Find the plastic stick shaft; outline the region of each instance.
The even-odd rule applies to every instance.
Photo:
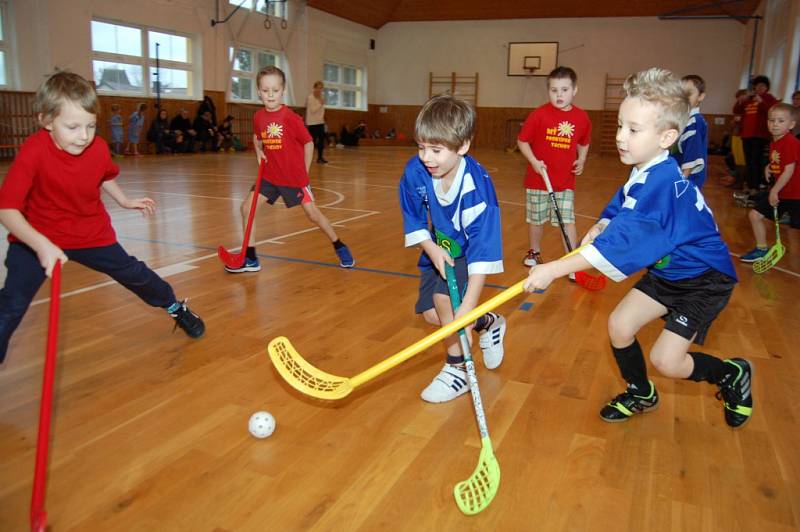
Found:
[[[51,425],[52,401],[57,345],[60,298],[61,263],[57,261],[52,272],[51,285],[51,294],[48,333],[40,409],[35,468],[30,513],[31,531],[44,531],[46,527],[45,497],[49,442],[49,434]]]

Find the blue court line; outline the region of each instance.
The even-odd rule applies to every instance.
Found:
[[[525,302],[521,304],[519,308],[524,311],[528,311],[533,307],[533,303],[531,302]]]
[[[318,266],[341,269],[338,263],[332,263],[299,258],[287,257],[258,253],[257,256],[264,259]],[[190,248],[201,250],[216,251],[217,247],[211,247],[188,243],[170,242],[159,240],[125,236],[117,234],[117,238],[122,239],[157,244],[168,246]],[[359,271],[369,273],[408,278],[419,279],[421,275],[401,272],[355,266],[346,270]],[[502,290],[509,288],[508,286],[486,283],[486,287]],[[535,293],[543,293],[538,291]]]

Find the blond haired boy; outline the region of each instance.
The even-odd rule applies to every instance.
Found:
[[[635,335],[643,326],[659,317],[665,321],[664,329],[650,350],[650,361],[666,377],[708,382],[717,386],[724,401],[725,420],[730,427],[740,427],[751,417],[753,404],[751,389],[752,365],[741,357],[724,361],[706,353],[688,351],[692,343],[702,344],[713,321],[726,305],[736,282],[736,276],[727,247],[720,237],[712,214],[698,188],[685,177],[667,150],[678,138],[688,119],[689,101],[679,81],[669,71],[653,68],[629,77],[623,86],[627,94],[619,109],[616,142],[622,162],[633,166],[629,180],[617,191],[583,241],[584,245],[579,254],[532,268],[524,287],[529,291],[547,288],[556,278],[594,266],[613,280],[621,281],[644,267],[648,270],[610,314],[608,328],[613,353],[627,388],[601,409],[600,416],[607,422],[625,421],[634,415],[656,409],[659,400],[655,385],[648,379],[644,355]]]

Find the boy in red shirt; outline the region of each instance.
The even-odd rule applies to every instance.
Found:
[[[741,134],[747,169],[746,183],[751,192],[755,192],[761,187],[763,174],[766,163],[764,159],[764,152],[769,142],[770,136],[767,126],[767,112],[777,101],[775,97],[769,93],[770,81],[766,76],[760,75],[752,78],[753,93],[743,101],[737,101],[733,111],[735,115],[741,114]]]
[[[768,250],[766,229],[763,223],[765,218],[774,222],[774,211],[773,207],[777,206],[779,218],[788,211],[792,228],[800,228],[800,141],[790,133],[795,126],[796,120],[793,107],[785,103],[777,103],[769,109],[768,127],[773,139],[769,149],[770,162],[765,171],[767,181],[775,180],[767,197],[763,197],[748,214],[756,242],[756,248],[740,257],[741,262],[753,262],[766,255]]]
[[[545,223],[549,220],[552,226],[558,226],[558,220],[551,206],[546,186],[541,175],[546,170],[552,186],[572,248],[576,247],[577,238],[574,211],[574,199],[575,177],[582,173],[590,145],[591,125],[588,114],[583,110],[571,104],[577,91],[577,76],[573,69],[566,67],[557,67],[547,77],[549,102],[534,110],[525,121],[518,138],[518,148],[528,162],[525,179],[526,195],[526,221],[529,225],[529,239],[530,247],[523,261],[526,266],[541,264],[540,246]]]
[[[171,287],[144,263],[127,254],[118,242],[100,194],[101,187],[123,208],[140,210],[145,216],[155,211],[155,203],[151,198],[128,199],[115,181],[120,169],[112,162],[107,142],[95,142],[96,118],[99,105],[95,91],[91,84],[76,74],[61,72],[50,77],[37,92],[35,106],[42,129],[28,137],[10,168],[0,190],[0,222],[9,232],[9,245],[6,259],[7,275],[4,288],[0,292],[0,363],[4,359],[10,339],[46,276],[50,276],[57,261],[73,260],[110,276],[152,306],[164,308],[188,336],[198,338],[205,332],[202,320],[188,309],[185,302],[178,302]]]
[[[317,207],[310,189],[308,172],[314,152],[313,141],[300,116],[284,105],[285,74],[277,67],[269,66],[260,70],[257,76],[257,87],[259,96],[265,107],[254,114],[254,143],[258,165],[265,164],[263,177],[259,193],[271,205],[281,196],[287,208],[301,205],[306,216],[320,228],[332,242],[342,268],[354,267],[355,261],[349,249],[338,238],[329,220]],[[229,273],[255,272],[261,269],[254,245],[255,223],[254,221],[247,247],[245,263],[239,268],[224,267]],[[244,226],[247,221],[254,191],[250,192],[240,206]]]

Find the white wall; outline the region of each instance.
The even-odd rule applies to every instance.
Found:
[[[651,66],[666,67],[681,75],[696,73],[706,78],[708,90],[704,111],[710,113],[729,113],[738,84],[745,26],[737,22],[724,20],[706,21],[660,21],[655,18],[626,18],[533,19],[474,21],[389,23],[378,31],[375,79],[378,83],[375,101],[386,105],[419,105],[428,98],[428,72],[447,73],[480,74],[479,107],[532,107],[546,100],[545,78],[507,77],[507,42],[559,41],[559,63],[574,68],[579,76],[576,104],[588,109],[603,109],[605,74],[623,76]]]
[[[17,0],[10,3],[9,15],[14,37],[13,49],[16,68],[16,90],[33,91],[54,68],[68,69],[90,79],[92,75],[90,23],[93,17],[190,34],[199,44],[197,61],[202,63],[203,90],[227,91],[229,81],[228,47],[234,43],[285,52],[290,63],[292,83],[288,88],[294,97],[292,104],[303,105],[312,82],[322,76],[322,61],[331,60],[374,69],[374,54],[369,52],[369,40],[377,35],[375,30],[307,7],[304,1],[290,0],[288,6],[288,28],[283,30],[275,20],[270,30],[264,28],[264,16],[241,9],[226,23],[211,27],[210,20],[216,16],[214,0]],[[226,0],[219,0],[221,18],[234,9]]]

